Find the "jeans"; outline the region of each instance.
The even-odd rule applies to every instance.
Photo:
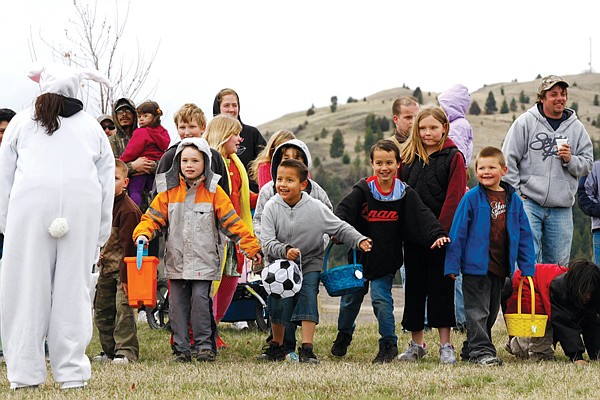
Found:
[[[340,309],[338,319],[338,331],[349,335],[353,334],[355,327],[355,320],[358,315],[364,297],[370,288],[371,301],[374,313],[378,321],[379,332],[380,336],[379,343],[381,344],[387,342],[397,344],[397,337],[395,333],[395,322],[392,292],[393,275],[388,275],[365,283],[365,287],[363,291],[347,295],[341,297],[340,304]]]
[[[573,233],[573,224],[572,211],[571,207],[563,208],[546,208],[541,206],[531,199],[524,199],[524,209],[527,215],[533,233],[536,258],[536,263],[567,265],[570,257],[571,248]]]
[[[462,288],[463,276],[464,275],[460,274],[456,276],[455,285],[455,309],[456,327],[462,327],[466,326],[466,319],[463,292]]]
[[[593,256],[594,262],[596,265],[600,267],[600,230],[592,232],[593,242]]]
[[[303,279],[302,286],[299,292],[292,297],[276,299],[271,295],[268,296],[268,307],[272,322],[280,324],[285,324],[292,322],[299,324],[303,321],[312,321],[318,324],[319,320],[317,299],[319,287],[320,271],[307,272],[303,274]]]

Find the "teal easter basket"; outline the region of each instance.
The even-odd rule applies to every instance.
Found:
[[[364,287],[363,266],[356,262],[356,250],[353,248],[353,264],[348,264],[330,268],[328,266],[330,252],[334,243],[330,243],[326,249],[324,260],[324,270],[319,277],[330,297],[337,297],[361,291]]]

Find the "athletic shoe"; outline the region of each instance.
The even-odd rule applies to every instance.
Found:
[[[191,362],[191,356],[183,353],[179,353],[177,354],[176,354],[173,360],[174,362],[181,363],[186,363]]]
[[[138,316],[137,321],[141,323],[148,323],[148,321],[147,314],[145,310],[139,310],[138,312]]]
[[[299,361],[299,357],[297,353],[293,351],[291,351],[287,353],[285,357],[285,361],[292,363],[298,363]]]
[[[484,366],[501,366],[502,364],[502,360],[498,357],[497,357],[490,355],[484,355],[477,359],[477,364]]]
[[[232,327],[236,330],[248,330],[249,328],[249,326],[247,322],[245,321],[237,321],[232,324]]]
[[[128,358],[123,355],[114,355],[116,356],[112,359],[111,364],[127,364],[131,361]]]
[[[398,355],[398,348],[396,344],[391,342],[384,342],[379,344],[379,351],[375,359],[371,362],[374,364],[380,364],[389,363],[393,361]]]
[[[299,347],[298,350],[299,358],[299,362],[304,363],[319,364],[320,362],[318,358],[314,353],[312,347]]]
[[[286,354],[284,348],[276,343],[272,342],[268,345],[263,347],[263,353],[257,357],[257,360],[266,361],[282,361],[286,358]]]
[[[36,389],[40,386],[38,385],[30,385],[18,383],[11,383],[10,386],[10,390],[14,391],[18,390],[27,389]]]
[[[217,350],[219,350],[228,349],[229,347],[221,338],[220,336],[217,336],[216,343]]]
[[[402,353],[398,356],[399,361],[416,361],[424,357],[427,353],[426,346],[424,342],[422,347],[420,346],[411,339],[408,346],[407,350]]]
[[[102,352],[92,358],[91,361],[94,362],[110,362],[112,359],[104,352]]]
[[[454,347],[449,343],[444,344],[446,345],[441,346],[439,351],[440,355],[440,363],[445,364],[455,364],[456,362],[456,357]]]
[[[200,350],[196,357],[196,360],[202,362],[208,362],[215,361],[216,357],[216,354],[210,349],[200,349]]]
[[[348,347],[351,343],[352,339],[352,335],[347,334],[342,332],[338,332],[337,336],[332,346],[331,351],[332,356],[341,357],[346,356]]]

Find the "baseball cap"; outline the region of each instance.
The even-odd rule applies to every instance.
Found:
[[[130,105],[126,103],[121,103],[115,110],[115,112],[123,108],[126,108],[132,111],[136,111]]]
[[[557,84],[561,84],[561,86],[565,88],[569,87],[569,84],[565,81],[559,76],[553,75],[549,75],[543,78],[542,77],[542,81],[538,89],[538,95],[541,95],[540,96],[546,91],[550,89],[555,85]]]
[[[100,115],[97,119],[98,122],[101,123],[106,120],[108,120],[113,124],[114,124],[114,120],[113,120],[112,116],[104,114],[102,115]]]

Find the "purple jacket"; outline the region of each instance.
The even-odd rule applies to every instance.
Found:
[[[450,123],[450,128],[449,135],[465,158],[466,167],[468,167],[472,158],[473,140],[473,132],[471,127],[466,118],[466,114],[471,102],[471,97],[465,85],[457,84],[439,94],[438,99],[439,104],[444,110],[448,116]]]

